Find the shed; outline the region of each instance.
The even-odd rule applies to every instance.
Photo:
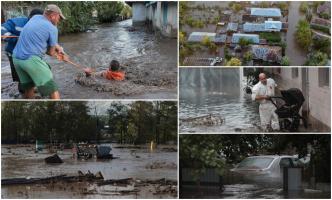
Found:
[[[204,32],[192,32],[189,36],[188,38],[188,42],[200,42],[202,41],[205,36],[206,38],[206,36],[210,38],[210,40],[214,42],[215,41],[216,33]]]
[[[282,22],[278,21],[266,21],[264,22],[265,30],[266,31],[273,31],[280,32],[280,31],[282,28]]]
[[[248,40],[251,40],[253,43],[258,44],[259,44],[259,35],[255,34],[249,34],[235,33],[234,35],[233,33],[232,40],[231,42],[234,43],[238,44],[237,43],[239,42],[240,38],[244,38]]]
[[[229,31],[236,32],[238,28],[238,23],[236,23],[230,22],[232,23],[228,23],[227,28],[226,30]]]
[[[254,16],[271,17],[282,17],[281,12],[279,8],[251,8],[250,7],[251,15]]]

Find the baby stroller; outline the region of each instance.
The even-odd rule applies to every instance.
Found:
[[[285,90],[281,90],[281,93],[282,97],[271,97],[271,102],[275,105],[277,109],[275,111],[279,118],[280,130],[295,132],[298,130],[300,124],[300,120],[302,120],[305,128],[307,128],[307,122],[299,113],[300,110],[305,100],[305,99],[300,89],[294,88],[290,88],[292,89]],[[283,104],[279,106],[272,100],[274,99],[281,99],[283,102]]]

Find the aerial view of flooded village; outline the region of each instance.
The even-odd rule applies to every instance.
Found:
[[[63,198],[177,198],[177,103],[165,101],[141,102],[137,101],[131,102],[79,102],[75,101],[65,102],[19,102],[2,102],[1,149],[1,198],[53,198]]]
[[[229,1],[194,1],[190,2],[182,0],[179,4],[179,55],[180,53],[179,64],[182,66],[304,66],[330,66],[331,32],[331,1],[325,1]]]
[[[177,2],[122,2],[92,1],[63,2],[53,2],[62,12],[65,19],[58,22],[58,41],[68,58],[64,60],[60,57],[44,55],[46,52],[36,53],[52,68],[49,73],[53,73],[53,80],[59,94],[57,98],[68,99],[166,99],[177,99],[177,21],[178,17]],[[20,99],[33,98],[22,93],[22,89],[18,88],[19,82],[17,77],[12,77],[13,66],[12,57],[16,43],[20,44],[17,31],[14,35],[5,35],[2,28],[2,39],[6,39],[1,44],[1,99]],[[21,29],[32,10],[41,10],[41,15],[48,2],[25,2],[1,1],[2,17],[0,23],[4,23],[8,20],[24,17],[26,20],[19,25]],[[112,60],[119,66],[114,69],[119,75],[123,74],[119,80],[116,76],[100,76],[111,68]],[[42,92],[42,88],[37,85],[35,98],[49,98],[50,94]],[[30,52],[22,47],[16,51]],[[30,35],[36,28],[25,32]],[[6,27],[10,30],[10,21]]]

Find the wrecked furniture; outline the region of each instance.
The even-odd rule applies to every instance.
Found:
[[[57,163],[63,163],[62,159],[56,154],[53,155],[45,158],[45,162],[48,164]]]
[[[225,119],[218,115],[213,114],[209,114],[207,115],[195,117],[192,117],[184,119],[181,119],[182,124],[183,123],[186,123],[195,126],[211,126],[220,125],[225,122]]]

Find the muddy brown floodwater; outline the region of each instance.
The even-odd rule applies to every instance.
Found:
[[[98,30],[94,32],[79,33],[60,36],[59,42],[73,61],[81,65],[93,68],[97,72],[107,69],[110,61],[114,59],[119,61],[122,66],[122,70],[126,72],[126,77],[124,81],[110,81],[94,76],[88,78],[83,75],[81,69],[46,56],[45,59],[51,66],[55,80],[59,87],[61,98],[68,99],[105,99],[109,98],[118,99],[126,98],[137,99],[150,99],[154,98],[163,99],[177,99],[177,39],[163,37],[158,33],[152,31],[145,27],[141,27],[133,28],[131,19],[120,22],[97,26]],[[21,98],[17,90],[16,84],[12,82],[10,72],[8,59],[2,49],[2,57],[1,64],[2,72],[1,76],[2,80],[2,98],[6,99]]]
[[[137,148],[133,147],[125,148],[121,148],[117,145],[113,145],[112,152],[114,156],[120,158],[111,160],[98,160],[94,158],[86,160],[77,159],[73,157],[71,150],[67,150],[58,153],[65,163],[59,164],[46,164],[43,159],[51,155],[45,150],[39,153],[34,153],[34,146],[30,145],[21,146],[7,145],[2,145],[1,150],[2,157],[1,172],[2,179],[9,178],[42,178],[65,174],[71,176],[76,176],[78,169],[85,173],[89,171],[95,174],[99,171],[103,174],[105,180],[114,179],[133,178],[134,182],[125,186],[121,185],[115,186],[109,185],[99,186],[95,183],[81,182],[68,183],[60,182],[45,184],[16,185],[6,186],[2,186],[1,193],[2,198],[175,198],[177,195],[177,185],[149,184],[145,184],[144,180],[156,180],[164,178],[176,182],[177,180],[177,157],[176,146],[160,146],[152,151],[148,148]]]

